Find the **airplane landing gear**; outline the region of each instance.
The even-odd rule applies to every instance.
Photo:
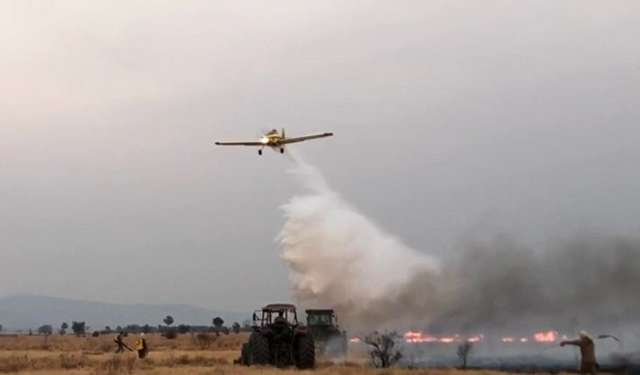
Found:
[[[281,154],[284,154],[285,151],[284,148],[281,148],[280,150]]]
[[[259,149],[258,152],[259,155],[262,155],[262,149]]]

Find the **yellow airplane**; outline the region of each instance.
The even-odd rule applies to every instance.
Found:
[[[279,150],[283,155],[285,150],[284,146],[288,144],[301,142],[303,141],[327,137],[333,136],[333,133],[325,133],[305,136],[292,138],[286,138],[284,128],[280,134],[275,128],[261,137],[258,141],[242,142],[215,142],[216,145],[227,146],[256,146],[260,147],[257,154],[262,155],[264,147],[270,147],[275,151]]]

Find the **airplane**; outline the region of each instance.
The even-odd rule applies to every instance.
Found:
[[[215,142],[216,145],[227,146],[256,146],[260,147],[257,154],[262,155],[264,147],[269,147],[277,152],[278,148],[283,155],[285,150],[284,146],[288,144],[301,142],[303,141],[327,137],[334,136],[330,132],[291,138],[287,138],[285,134],[285,130],[284,128],[280,134],[275,128],[262,136],[258,141],[241,142]]]

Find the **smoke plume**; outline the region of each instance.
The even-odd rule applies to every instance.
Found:
[[[292,172],[304,185],[307,193],[292,198],[283,208],[286,222],[279,237],[283,251],[282,257],[289,267],[294,298],[305,307],[333,307],[350,329],[396,327],[471,332],[482,329],[503,330],[524,329],[532,327],[573,331],[578,328],[606,329],[637,323],[640,309],[637,287],[640,283],[640,239],[599,236],[582,236],[546,249],[531,249],[521,245],[511,238],[502,236],[488,242],[468,242],[456,253],[444,259],[437,259],[412,249],[380,228],[348,204],[339,194],[332,190],[316,168],[296,158],[296,167]]]

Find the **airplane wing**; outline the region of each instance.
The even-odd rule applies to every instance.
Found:
[[[286,144],[295,143],[304,141],[309,140],[321,138],[333,136],[333,133],[324,133],[322,134],[312,135],[299,137],[291,138],[286,138],[280,143]]]
[[[215,142],[216,145],[227,146],[264,146],[264,144],[260,142],[250,141],[252,142]]]

